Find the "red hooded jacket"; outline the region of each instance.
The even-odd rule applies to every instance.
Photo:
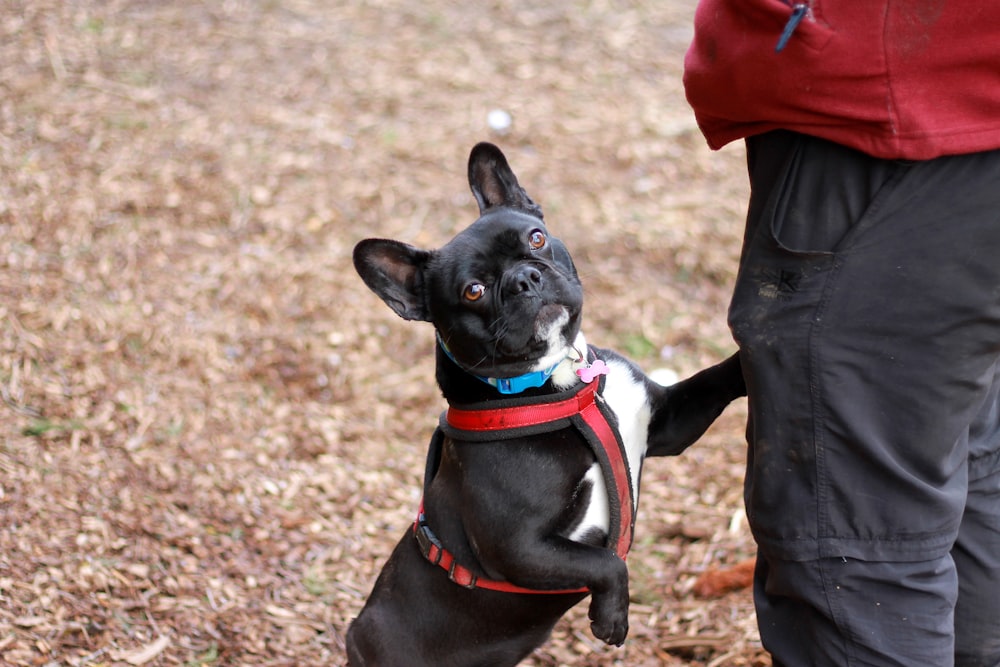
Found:
[[[788,129],[838,142],[880,158],[916,160],[1000,148],[1000,0],[701,0],[695,15],[695,36],[686,56],[684,82],[688,100],[710,147],[717,149],[734,140],[776,129]],[[802,19],[779,52],[776,47],[798,6]]]

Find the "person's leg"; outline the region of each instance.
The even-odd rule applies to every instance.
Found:
[[[993,386],[977,419],[970,429],[969,439],[970,459],[969,493],[958,539],[951,552],[959,574],[959,594],[955,617],[956,648],[955,653],[955,667],[995,667],[1000,665],[1000,364],[998,364]]]
[[[944,667],[951,664],[953,649],[952,631],[956,581],[955,567],[948,555],[934,561],[903,563],[875,563],[843,558],[827,558],[808,561],[782,561],[759,557],[755,577],[754,593],[758,624],[765,647],[772,653],[775,667],[898,666],[926,666]]]
[[[950,665],[954,649],[952,612],[959,587],[950,551],[963,516],[968,484],[969,428],[989,388],[1000,351],[1000,261],[1000,152],[913,164],[880,161],[819,140],[779,133],[748,140],[752,193],[746,240],[729,316],[748,384],[750,412],[746,502],[750,523],[761,550],[757,595],[762,639],[778,664]],[[810,631],[788,632],[773,618],[800,619]]]

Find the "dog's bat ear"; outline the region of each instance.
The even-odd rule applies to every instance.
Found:
[[[430,314],[426,303],[423,270],[433,253],[397,241],[381,239],[368,239],[356,244],[353,254],[354,265],[365,284],[383,300],[398,315],[407,320],[430,321]]]
[[[519,184],[504,155],[498,147],[490,143],[484,142],[475,145],[470,154],[468,169],[470,187],[478,203],[481,215],[491,208],[498,206],[509,206],[523,211],[542,219],[542,208],[534,202]]]

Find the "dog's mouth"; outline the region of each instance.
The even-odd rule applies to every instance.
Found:
[[[567,353],[577,332],[577,328],[567,329],[571,316],[569,311],[566,307],[552,303],[541,308],[535,321],[535,340],[542,344],[543,355],[536,360],[530,371],[540,371],[549,369],[567,358]]]
[[[491,373],[501,376],[518,374],[543,370],[552,367],[566,357],[567,351],[576,335],[578,326],[573,322],[578,321],[567,306],[560,304],[545,304],[536,313],[532,326],[522,339],[511,335],[510,331],[498,340],[496,350],[501,353],[494,356]]]

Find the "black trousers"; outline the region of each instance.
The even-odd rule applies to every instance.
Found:
[[[755,597],[762,640],[778,665],[1000,665],[1000,203],[1000,151],[917,162],[879,160],[828,142],[789,132],[773,132],[747,140],[751,196],[741,263],[729,316],[747,380],[750,410],[745,498],[749,521],[759,547]]]

